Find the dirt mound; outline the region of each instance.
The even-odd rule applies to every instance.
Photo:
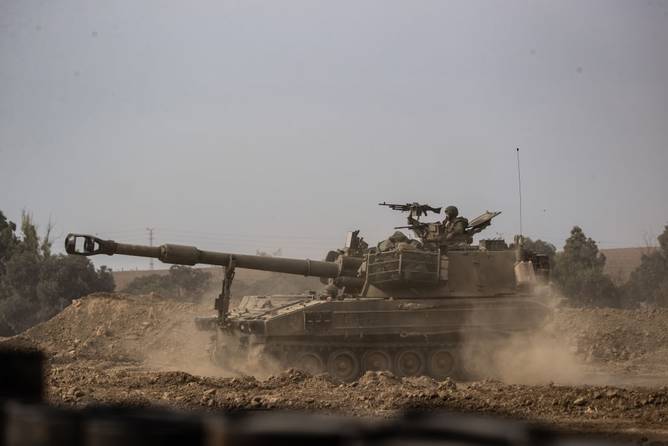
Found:
[[[96,293],[74,301],[60,313],[53,318],[28,330],[11,340],[12,343],[25,343],[37,346],[43,350],[56,361],[61,360],[88,359],[102,361],[125,362],[143,362],[160,355],[186,351],[195,331],[192,317],[202,313],[202,309],[191,303],[185,303],[164,299],[156,295],[137,296],[122,294]],[[198,350],[205,351],[207,336],[205,336]]]
[[[632,310],[610,309],[584,309],[562,308],[556,311],[551,330],[569,343],[572,350],[586,363],[599,363],[624,368],[627,372],[640,373],[664,374],[668,379],[668,309],[638,309]]]

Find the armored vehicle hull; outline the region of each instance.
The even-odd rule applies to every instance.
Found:
[[[418,299],[352,298],[337,300],[322,300],[311,295],[288,296],[245,296],[237,308],[231,312],[225,329],[219,330],[217,346],[213,354],[215,361],[225,367],[234,369],[234,362],[248,352],[258,350],[282,367],[295,367],[314,374],[326,372],[336,378],[346,381],[354,379],[367,370],[387,370],[401,376],[429,375],[437,379],[448,377],[468,377],[485,375],[485,361],[480,361],[480,355],[491,355],[494,344],[512,334],[536,330],[549,316],[549,310],[531,297]]]

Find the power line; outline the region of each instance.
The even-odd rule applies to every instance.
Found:
[[[287,243],[291,241],[309,241],[324,242],[339,241],[343,237],[333,236],[314,236],[302,235],[280,234],[270,234],[266,233],[258,234],[248,234],[224,232],[219,233],[182,229],[167,228],[161,226],[151,228],[155,231],[158,230],[162,233],[181,235],[189,237],[196,237],[202,239],[209,238],[207,239],[222,240],[228,239],[235,240],[247,240],[252,242],[265,241],[275,241],[284,240],[280,243]],[[135,229],[104,231],[103,230],[95,231],[95,234],[106,236],[119,236],[127,238],[139,236],[143,238],[143,235],[148,228],[139,228]]]
[[[224,233],[216,233],[210,232],[175,229],[160,227],[161,232],[200,236],[204,237],[227,238],[232,237],[236,239],[248,239],[252,240],[263,239],[292,239],[297,240],[301,239],[306,240],[313,240],[318,241],[339,239],[342,237],[330,237],[301,235],[279,234],[247,234],[223,232]]]

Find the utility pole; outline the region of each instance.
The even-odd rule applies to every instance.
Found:
[[[153,247],[154,233],[155,228],[148,228],[147,226],[146,230],[148,231],[149,237],[149,246]],[[154,269],[154,265],[153,258],[150,258],[150,270],[153,271]]]
[[[520,149],[516,147],[517,161],[518,187],[519,197],[519,222],[520,236],[523,236],[522,213],[522,188],[521,181],[520,158]]]

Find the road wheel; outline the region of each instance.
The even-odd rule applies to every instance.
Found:
[[[418,376],[424,373],[425,366],[424,355],[418,350],[410,349],[401,350],[396,356],[395,361],[395,367],[396,371],[399,376]]]
[[[387,352],[380,350],[370,350],[365,352],[362,358],[362,371],[391,371],[392,369],[391,357]]]
[[[428,368],[430,376],[438,380],[442,380],[452,376],[455,368],[456,361],[452,353],[444,349],[438,349],[431,352],[429,356]]]
[[[304,352],[299,354],[295,364],[295,368],[299,369],[312,375],[315,375],[324,372],[324,362],[320,354],[313,352]]]
[[[359,362],[355,354],[349,350],[339,350],[332,353],[329,357],[327,365],[327,368],[330,375],[335,378],[342,381],[351,381],[355,379],[359,376],[360,370]]]

